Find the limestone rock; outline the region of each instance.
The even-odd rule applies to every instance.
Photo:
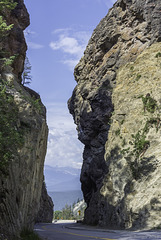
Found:
[[[157,179],[159,179],[159,170],[158,166],[160,161],[158,154],[159,144],[160,140],[159,135],[160,114],[159,110],[148,112],[145,105],[152,104],[155,109],[154,105],[159,106],[159,102],[160,64],[160,45],[154,44],[161,41],[161,3],[156,0],[153,1],[149,0],[118,0],[101,21],[94,31],[85,51],[84,55],[76,67],[74,73],[77,84],[72,96],[68,102],[69,109],[77,126],[78,136],[79,140],[85,144],[83,156],[83,163],[81,175],[82,189],[87,206],[85,217],[85,222],[89,224],[98,224],[118,228],[145,228],[158,227],[161,221],[158,211],[160,202],[157,191],[158,191]],[[147,120],[147,126],[146,138],[143,130]],[[157,125],[157,135],[156,133],[155,122]],[[145,117],[144,111],[149,114]],[[142,148],[140,154],[138,148]],[[131,197],[136,196],[137,200]],[[154,187],[154,191],[149,192]],[[140,201],[141,197],[145,200]],[[131,156],[132,152],[135,156]],[[142,156],[143,160],[139,160]]]
[[[161,226],[161,219],[160,208],[161,204],[160,197],[161,193],[159,185],[161,184],[160,171],[161,156],[160,155],[161,140],[160,135],[160,119],[161,113],[160,109],[161,105],[160,99],[161,69],[160,70],[161,58],[156,57],[161,48],[161,43],[157,43],[142,52],[134,62],[130,62],[120,69],[117,74],[116,85],[112,98],[114,105],[114,112],[111,121],[111,125],[106,144],[105,160],[108,166],[108,173],[104,179],[102,187],[100,191],[102,201],[105,200],[106,204],[100,206],[100,215],[99,223],[105,225],[114,225],[123,228],[132,228],[134,229],[145,228],[149,229]],[[144,99],[150,99],[146,105]],[[122,116],[121,109],[125,110]]]
[[[46,153],[47,145],[48,129],[46,121],[46,110],[41,101],[40,97],[37,93],[21,84],[21,74],[23,70],[27,46],[24,37],[23,30],[29,25],[29,16],[25,6],[23,0],[15,0],[18,4],[14,10],[10,11],[6,11],[1,13],[8,24],[14,24],[13,28],[8,35],[1,39],[0,44],[0,59],[7,58],[16,54],[16,57],[12,65],[8,66],[2,66],[2,60],[0,66],[0,150],[0,233],[0,239],[14,240],[14,237],[18,238],[20,233],[23,229],[33,229],[34,224],[40,207],[40,199],[43,199],[43,203],[44,209],[47,205],[46,211],[53,212],[53,205],[44,188],[42,188],[44,178],[43,174],[44,166],[44,161]],[[48,216],[48,221],[51,221],[51,216]],[[42,219],[45,219],[44,214]]]

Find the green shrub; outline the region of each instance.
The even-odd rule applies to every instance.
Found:
[[[4,20],[2,16],[0,16],[0,32],[3,38],[4,37],[8,35],[8,31],[10,31],[12,29],[13,25],[14,24],[8,25],[7,24],[5,20]]]
[[[161,57],[161,52],[158,52],[155,57],[157,58]]]
[[[3,16],[7,15],[6,14],[6,10],[12,11],[10,10],[12,10],[16,7],[17,3],[18,2],[14,2],[13,0],[0,0],[0,16],[1,14],[0,19],[0,33],[2,40],[3,38],[3,37],[7,36],[9,31],[13,28],[13,24],[7,25],[7,23],[4,18]]]
[[[18,128],[18,108],[14,102],[14,99],[12,95],[7,92],[6,86],[2,83],[0,85],[0,160],[1,158],[0,165],[0,172],[4,174],[8,173],[7,172],[7,167],[17,154],[18,154],[17,149],[23,145],[24,141],[22,128]]]
[[[7,9],[12,10],[16,7],[17,3],[18,2],[14,2],[13,0],[0,0],[0,11],[4,12],[2,11]]]
[[[132,144],[134,148],[134,150],[133,150],[137,158],[138,157],[139,157],[140,154],[149,147],[150,143],[147,139],[146,141],[146,137],[143,132],[142,135],[140,131],[139,131],[135,134],[137,135],[132,135],[133,140]]]
[[[156,100],[151,97],[149,93],[145,96],[147,97],[143,97],[142,95],[141,99],[142,97],[142,101],[144,106],[144,112],[146,110],[151,113],[154,113],[156,109],[157,105],[157,104]]]
[[[33,231],[26,229],[24,229],[21,233],[20,235],[21,239],[22,240],[43,240],[37,235],[39,234],[37,234]]]
[[[30,100],[31,103],[36,110],[40,113],[42,113],[42,111],[41,100],[39,99],[35,99],[37,98],[32,97]]]
[[[58,220],[61,219],[62,219],[62,211],[56,210],[58,211],[54,211],[54,219]]]
[[[158,117],[156,118],[151,118],[148,120],[147,121],[145,124],[144,129],[143,127],[143,132],[146,133],[148,132],[150,127],[155,126],[156,130],[157,133],[159,126],[160,122],[160,118]]]
[[[61,219],[65,219],[70,220],[68,219],[73,219],[73,215],[72,206],[67,204],[66,204],[64,208],[63,207],[62,211],[55,211],[54,214],[54,218],[58,220]]]
[[[8,66],[12,65],[12,64],[14,61],[16,57],[17,56],[11,56],[7,58],[3,58],[1,59],[3,62],[3,66]]]

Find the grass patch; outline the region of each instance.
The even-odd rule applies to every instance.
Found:
[[[156,129],[156,133],[158,130],[160,125],[160,121],[161,121],[159,117],[155,118],[151,118],[148,120],[147,121],[145,124],[143,131],[145,133],[147,133],[149,130],[149,128],[154,126]]]
[[[155,57],[157,58],[161,57],[161,52],[158,52]]]
[[[21,235],[20,233],[21,240],[41,240],[43,239],[39,237],[38,234],[33,231],[26,229],[24,229],[21,233]]]
[[[148,112],[153,113],[154,113],[157,107],[157,103],[156,100],[151,97],[149,93],[144,97],[145,96],[140,97],[142,98],[142,100],[144,108],[144,113],[147,109]]]
[[[118,136],[120,135],[120,129],[118,129],[115,131],[115,135]]]
[[[133,150],[137,158],[138,156],[139,158],[139,155],[149,147],[150,143],[147,139],[146,141],[146,137],[144,133],[145,132],[141,133],[139,130],[136,134],[137,135],[132,135],[133,140],[132,144],[134,148],[134,150]]]

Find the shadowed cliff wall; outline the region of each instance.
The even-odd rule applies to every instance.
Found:
[[[50,213],[50,222],[53,211],[53,205],[51,201],[48,197],[47,193],[43,184],[44,176],[43,177],[44,162],[47,146],[48,128],[46,122],[46,110],[41,101],[40,97],[37,93],[21,84],[21,77],[23,70],[27,47],[24,37],[23,31],[29,24],[29,15],[24,4],[23,0],[16,0],[17,6],[12,10],[6,9],[6,7],[1,9],[1,15],[6,23],[8,25],[13,24],[13,28],[3,35],[1,31],[0,44],[0,124],[0,155],[1,159],[0,166],[0,238],[12,239],[20,233],[24,228],[32,229],[40,207],[40,200],[43,193],[43,199],[50,203],[48,210]],[[11,56],[15,56],[12,64],[5,64],[4,59],[7,59]],[[39,220],[42,216],[45,219],[45,215],[39,216]]]

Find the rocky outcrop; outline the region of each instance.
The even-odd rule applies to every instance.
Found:
[[[159,169],[159,164],[161,160],[158,154],[158,150],[160,146],[159,128],[160,124],[160,113],[159,84],[161,80],[159,73],[160,58],[161,24],[161,5],[159,1],[155,0],[134,0],[118,0],[110,10],[107,15],[100,23],[94,31],[92,36],[85,51],[84,56],[76,67],[74,72],[75,78],[78,83],[68,104],[71,113],[77,126],[79,140],[85,144],[83,156],[83,163],[81,175],[82,189],[85,200],[88,206],[85,214],[85,222],[89,224],[98,224],[118,228],[149,228],[158,227],[161,223],[161,219],[159,213],[160,204],[158,184],[160,184]]]
[[[2,35],[0,41],[0,107],[0,187],[0,239],[14,239],[14,236],[18,237],[20,233],[23,229],[32,229],[40,207],[40,201],[42,193],[43,192],[43,199],[48,198],[47,193],[42,191],[44,162],[47,146],[48,128],[46,122],[46,110],[38,94],[21,84],[21,76],[23,69],[24,61],[27,49],[23,33],[23,30],[29,25],[29,16],[22,0],[15,0],[18,4],[14,10],[7,10],[4,8],[1,9],[1,14],[6,21],[7,24],[14,24],[12,30]],[[13,63],[5,63],[4,59],[6,59],[14,55],[15,57]],[[50,213],[53,207],[51,203],[50,208]]]
[[[42,192],[40,202],[40,206],[38,214],[36,219],[36,223],[44,222],[47,223],[51,223],[53,219],[53,208],[54,206],[52,200],[50,196],[48,196],[46,186],[44,181],[42,187]]]
[[[14,125],[17,130],[17,137],[10,144],[15,144],[14,141],[18,138],[17,150],[12,150],[14,151],[7,163],[1,167],[0,190],[1,195],[0,210],[0,219],[1,225],[0,227],[1,233],[13,234],[17,234],[24,228],[32,229],[40,206],[40,201],[43,179],[43,171],[45,155],[46,154],[48,130],[46,123],[46,111],[44,106],[33,98],[30,95],[17,81],[16,76],[10,72],[3,72],[2,78],[5,83],[6,93],[7,97],[11,97],[13,101],[10,111],[13,117],[16,111],[16,118],[14,122]],[[10,153],[8,148],[6,145],[6,153]],[[2,105],[1,111],[3,111],[3,107]],[[0,91],[2,92],[4,88]]]
[[[24,64],[26,53],[27,47],[23,32],[30,23],[29,16],[23,0],[17,0],[13,2],[17,2],[17,6],[12,11],[9,9],[4,8],[4,11],[2,8],[1,13],[1,14],[8,25],[13,24],[13,28],[8,32],[8,36],[1,36],[0,43],[0,50],[1,48],[0,57],[2,58],[6,57],[15,56],[15,60],[12,65],[13,71],[13,73],[17,76],[17,80],[20,84],[21,82],[21,76],[24,68]],[[0,64],[2,63],[1,61]]]

